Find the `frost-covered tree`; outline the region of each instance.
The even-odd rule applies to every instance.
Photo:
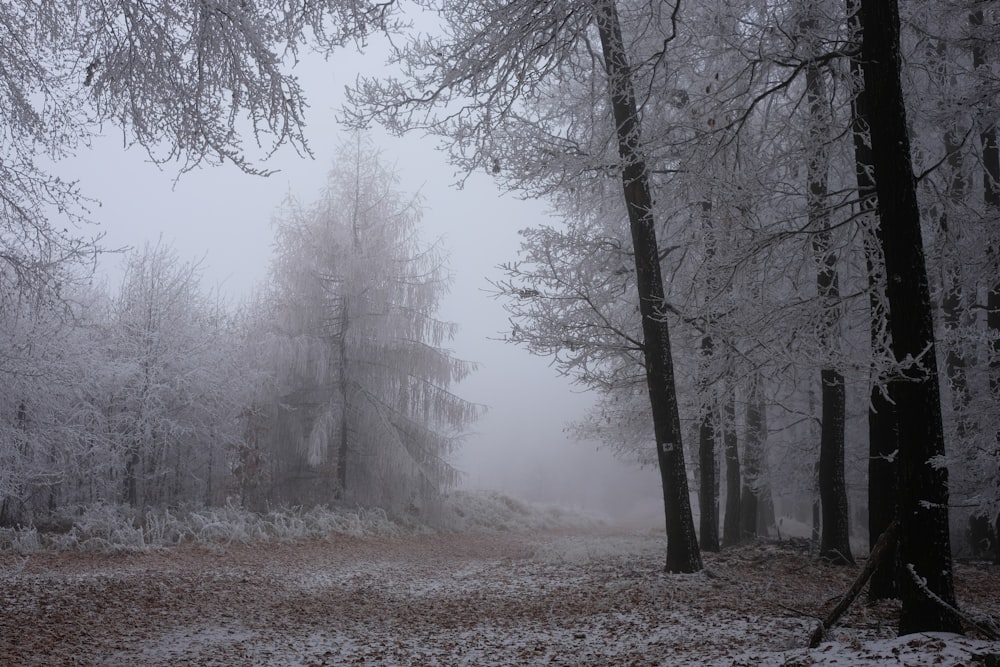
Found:
[[[860,53],[860,20],[857,0],[847,2],[848,37],[852,54],[849,62],[851,81],[851,132],[854,155],[855,178],[858,192],[858,218],[864,240],[869,306],[869,334],[871,350],[868,396],[868,532],[870,549],[874,549],[879,538],[896,517],[898,476],[896,468],[898,437],[894,402],[890,398],[892,383],[885,377],[892,358],[885,329],[884,266],[879,238],[881,231],[876,212],[877,204],[868,127],[869,101],[865,92],[863,66]],[[875,569],[869,582],[868,595],[871,600],[895,598],[897,594],[898,548],[892,550]]]
[[[367,138],[359,133],[340,146],[324,195],[309,207],[290,200],[277,218],[277,256],[272,273],[275,346],[274,364],[279,386],[274,446],[286,448],[284,454],[299,473],[321,476],[319,492],[330,498],[399,508],[428,501],[456,482],[458,473],[448,461],[464,430],[482,410],[452,393],[451,386],[475,369],[474,364],[454,358],[444,346],[457,327],[434,317],[448,281],[440,246],[421,244],[416,232],[421,213],[417,199],[398,192],[396,177]]]
[[[874,514],[892,512],[891,465],[898,443],[889,420],[896,382],[913,370],[911,357],[886,355],[888,276],[882,236],[871,215],[874,162],[866,157],[869,124],[851,111],[852,85],[864,76],[848,3],[816,0],[788,3],[721,2],[692,5],[634,2],[570,4],[428,2],[420,4],[441,13],[444,35],[413,38],[393,54],[403,74],[391,81],[362,81],[355,93],[361,121],[377,118],[395,130],[422,129],[442,136],[460,168],[487,170],[509,187],[551,199],[566,224],[526,232],[526,256],[507,289],[516,313],[512,337],[537,352],[554,355],[561,367],[592,386],[621,388],[601,402],[601,414],[587,424],[625,440],[643,435],[634,408],[636,371],[645,362],[645,341],[627,319],[648,300],[670,324],[681,419],[695,418],[693,394],[729,396],[730,387],[763,386],[770,461],[792,495],[812,494],[815,447],[822,451],[825,553],[850,555],[844,491],[862,489],[858,432],[870,401]],[[991,21],[959,3],[914,4],[906,21],[916,27],[902,45],[913,66],[901,73],[909,85],[959,71],[959,85],[911,86],[914,142],[923,220],[939,223],[945,207],[950,231],[964,224],[976,233],[938,234],[927,224],[929,274],[941,276],[942,305],[956,316],[938,334],[956,372],[955,396],[966,417],[948,422],[967,431],[961,456],[934,460],[988,472],[979,486],[989,492],[968,501],[993,513],[996,464],[995,373],[997,341],[995,310],[995,162],[995,46],[987,42]],[[636,260],[627,238],[607,230],[625,223],[631,201],[655,221],[657,260],[667,279],[662,293],[644,301],[637,276],[614,253]],[[606,97],[600,74],[613,78],[598,16],[611,9],[618,14],[626,74]],[[614,113],[632,86],[637,123]],[[631,167],[617,210],[608,205],[615,180]],[[694,352],[714,344],[699,373]],[[943,49],[925,47],[946,36],[955,43]],[[698,373],[717,382],[689,382]],[[704,234],[708,218],[717,241]]]
[[[105,359],[96,352],[89,329],[97,294],[74,289],[66,301],[54,304],[39,299],[5,304],[0,322],[4,337],[0,411],[0,524],[28,523],[45,517],[64,503],[91,499],[105,491],[110,449],[101,411],[90,399],[102,380],[100,370]]]
[[[32,0],[0,4],[0,124],[4,129],[0,143],[0,273],[15,272],[20,280],[52,281],[59,261],[93,254],[97,245],[77,225],[88,216],[86,197],[76,184],[52,175],[46,163],[70,155],[110,125],[120,128],[124,145],[142,147],[158,164],[177,163],[183,171],[204,163],[232,162],[249,173],[264,173],[258,162],[284,143],[308,153],[303,132],[305,97],[292,69],[299,51],[312,47],[329,56],[341,45],[391,27],[393,3],[361,0],[279,0],[271,3],[191,0]]]
[[[171,249],[159,245],[129,254],[124,280],[113,295],[100,287],[72,286],[56,301],[20,305],[19,316],[0,319],[6,334],[7,365],[2,399],[10,409],[0,413],[0,456],[4,463],[0,481],[0,522],[37,522],[85,503],[123,503],[137,508],[180,502],[217,503],[226,497],[230,486],[229,453],[239,438],[237,416],[246,385],[240,359],[232,352],[236,331],[227,308],[201,291],[196,264],[181,261]]]
[[[244,388],[238,383],[231,341],[235,336],[225,309],[201,289],[199,264],[183,260],[170,248],[157,243],[129,255],[122,284],[111,304],[105,339],[97,343],[106,353],[104,396],[100,399],[121,460],[113,472],[121,481],[121,500],[133,506],[190,500],[213,502],[222,496],[228,468],[226,446],[235,440],[236,414]]]
[[[952,532],[957,550],[970,546],[979,555],[998,541],[990,526],[1000,504],[1000,449],[997,445],[996,356],[998,313],[996,290],[998,233],[997,208],[996,95],[1000,81],[991,62],[996,62],[995,28],[979,6],[950,2],[939,9],[920,5],[910,10],[905,22],[915,27],[904,33],[905,54],[918,64],[908,68],[913,87],[929,92],[923,96],[911,95],[908,106],[915,167],[922,177],[918,183],[932,302],[935,306],[936,339],[941,375],[943,418],[952,506]]]
[[[435,1],[420,3],[438,13],[444,23],[444,36],[417,36],[403,44],[394,57],[404,66],[405,78],[393,80],[362,80],[352,95],[354,121],[362,124],[375,117],[397,132],[425,128],[448,138],[457,163],[469,169],[483,168],[510,174],[509,181],[536,194],[549,194],[584,169],[619,181],[618,205],[629,233],[642,343],[643,373],[646,381],[662,485],[668,543],[666,568],[670,571],[695,571],[702,567],[691,513],[674,374],[669,323],[663,312],[664,288],[657,237],[658,220],[650,185],[655,164],[648,161],[640,103],[651,74],[656,74],[665,55],[664,46],[673,40],[668,20],[657,26],[656,54],[633,53],[632,34],[626,39],[617,2],[603,0],[583,3],[489,2]],[[573,108],[589,118],[581,127],[583,143],[573,150],[573,137],[566,137],[560,98],[550,96],[549,84],[581,86],[590,91],[587,106],[577,103]]]
[[[820,301],[821,329],[818,333],[821,347],[826,350],[829,357],[834,357],[841,346],[840,281],[837,268],[838,252],[831,248],[830,185],[832,111],[829,97],[827,78],[829,74],[815,59],[820,53],[817,30],[820,22],[813,7],[807,5],[799,25],[808,44],[805,83],[807,109],[806,132],[809,152],[806,167],[806,202],[808,223],[812,234],[812,249],[816,257],[817,271],[817,295]],[[820,372],[821,394],[821,429],[819,462],[817,468],[822,511],[822,525],[820,557],[835,564],[853,564],[854,560],[850,550],[848,502],[844,470],[845,381],[841,370],[831,363],[824,365]]]
[[[895,395],[899,429],[899,481],[900,555],[905,573],[899,578],[902,606],[900,633],[925,631],[961,631],[961,621],[940,602],[955,606],[948,515],[948,471],[937,459],[945,452],[933,324],[927,271],[921,231],[921,220],[906,123],[906,106],[901,85],[900,28],[899,8],[895,0],[860,0],[864,85],[873,112],[869,117],[873,169],[882,234],[880,238],[887,276],[886,287],[892,348],[906,381],[898,383]]]

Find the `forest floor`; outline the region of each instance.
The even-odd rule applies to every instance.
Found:
[[[605,532],[445,533],[360,538],[341,536],[281,543],[193,545],[118,553],[44,552],[23,556],[0,553],[0,665],[670,665],[988,665],[985,655],[1000,652],[1000,646],[975,637],[932,634],[894,638],[897,605],[856,603],[826,643],[811,651],[804,648],[815,622],[803,614],[823,614],[849,586],[858,569],[822,565],[802,543],[762,544],[706,555],[706,571],[691,575],[663,574],[663,537]],[[1000,568],[986,563],[959,564],[955,567],[958,596],[965,611],[996,616],[1000,613]]]

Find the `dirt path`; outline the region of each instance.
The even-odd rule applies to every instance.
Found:
[[[708,558],[706,574],[668,577],[661,572],[663,543],[658,537],[619,535],[461,534],[358,539],[341,537],[290,544],[233,545],[219,548],[189,547],[120,555],[34,554],[26,563],[14,556],[0,555],[0,665],[494,665],[815,664],[812,655],[802,650],[811,623],[787,608],[819,613],[833,596],[845,590],[855,571],[821,566],[803,552],[767,547],[741,549]],[[1000,598],[995,569],[962,567],[959,578],[967,609],[992,605]],[[847,641],[892,635],[895,609],[859,607],[848,619]]]

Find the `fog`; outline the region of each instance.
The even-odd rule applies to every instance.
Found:
[[[450,346],[456,357],[479,363],[479,370],[454,389],[463,398],[489,407],[454,460],[465,488],[499,490],[530,501],[559,504],[633,521],[663,523],[657,472],[618,461],[593,443],[573,441],[564,431],[566,424],[582,416],[594,398],[557,374],[548,361],[499,340],[508,323],[502,303],[491,297],[489,279],[499,277],[498,264],[517,259],[520,229],[549,220],[544,203],[500,192],[486,176],[456,173],[431,139],[415,136],[391,137],[373,127],[371,134],[382,149],[384,160],[397,166],[400,192],[419,193],[424,207],[421,238],[428,243],[439,239],[448,252],[452,284],[438,314],[441,319],[460,324],[460,331]],[[249,176],[230,164],[203,167],[178,176],[179,165],[156,166],[143,151],[124,147],[119,130],[112,128],[73,158],[60,162],[54,170],[64,178],[77,181],[85,195],[97,201],[90,213],[96,225],[84,232],[104,234],[103,246],[114,251],[159,242],[175,248],[183,259],[201,259],[204,286],[217,288],[222,297],[235,302],[249,295],[267,276],[273,242],[272,215],[288,194],[310,203],[325,185],[335,146],[344,131],[335,118],[341,103],[340,91],[361,72],[372,72],[382,58],[374,47],[367,56],[349,50],[329,62],[305,56],[294,70],[303,82],[311,107],[306,114],[306,134],[313,156],[304,156],[285,146],[263,165],[275,172],[268,177]],[[123,273],[123,255],[109,252],[101,257],[96,276],[114,290]]]

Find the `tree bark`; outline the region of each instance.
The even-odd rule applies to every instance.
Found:
[[[742,467],[743,483],[740,505],[740,541],[756,538],[758,534],[758,517],[761,491],[763,484],[762,476],[763,471],[764,446],[766,435],[765,408],[759,386],[761,380],[759,376],[755,375],[750,378],[750,385],[747,392],[746,416],[743,463]]]
[[[823,395],[822,404],[822,429],[819,468],[819,483],[822,513],[822,531],[820,547],[820,558],[837,565],[854,564],[849,538],[849,513],[844,468],[844,435],[845,403],[844,380],[841,374],[831,369],[822,369],[821,374]]]
[[[807,207],[808,221],[812,234],[812,246],[818,266],[816,282],[821,315],[820,342],[831,354],[828,365],[820,370],[821,392],[821,427],[818,478],[822,515],[820,557],[834,564],[854,564],[849,538],[849,512],[844,469],[845,386],[843,375],[832,364],[839,346],[840,300],[836,253],[831,250],[831,236],[827,202],[829,161],[827,95],[822,72],[816,63],[806,67],[806,94],[809,116],[809,156],[807,162]],[[808,19],[802,23],[805,33],[814,28],[814,20]]]
[[[860,0],[862,33],[862,57],[865,86],[871,106],[869,117],[874,172],[882,230],[882,248],[886,269],[886,292],[889,305],[889,329],[894,353],[906,380],[898,383],[896,394],[900,444],[899,475],[900,558],[925,580],[928,591],[955,607],[949,530],[947,469],[932,463],[945,454],[931,305],[902,89],[898,5],[896,0]],[[899,578],[902,603],[899,634],[927,631],[961,632],[960,624],[908,577]]]
[[[996,124],[992,123],[980,130],[981,159],[983,166],[984,203],[988,214],[995,222],[1000,215],[1000,142]],[[991,335],[989,349],[989,387],[994,404],[1000,404],[1000,279],[995,278],[987,286],[987,329]],[[994,267],[995,275],[1000,274],[1000,243],[995,232],[987,252],[990,266]],[[973,65],[976,70],[989,66],[984,48],[976,43],[973,48]],[[1000,566],[1000,512],[995,517],[993,546],[995,562]],[[971,22],[973,26],[982,26],[984,21],[982,9],[972,13]],[[994,435],[995,453],[1000,455],[1000,429]]]
[[[735,391],[730,387],[724,408],[725,414],[722,425],[723,433],[723,442],[726,465],[726,502],[723,539],[723,546],[736,546],[740,541],[741,485],[741,477],[740,462],[738,452],[738,440],[735,428]]]
[[[714,321],[714,314],[710,311],[704,314],[706,325],[701,341],[699,392],[700,396],[699,449],[699,478],[700,546],[703,551],[718,552],[720,548],[719,539],[719,488],[717,452],[717,440],[720,429],[717,423],[717,402],[714,388],[710,380],[712,369],[712,360],[715,350],[714,342],[709,330]],[[705,287],[713,294],[717,288],[712,265],[716,249],[716,241],[711,222],[712,202],[707,199],[702,202],[703,236],[705,251],[704,263],[709,269]]]
[[[873,357],[882,349],[884,345],[882,323],[884,315],[884,264],[881,254],[881,227],[877,210],[877,200],[872,153],[867,137],[869,125],[869,105],[863,82],[864,73],[860,53],[851,57],[850,66],[854,90],[852,97],[852,131],[860,212],[868,221],[864,244],[866,256],[870,314],[870,338]],[[898,485],[897,455],[899,447],[892,382],[879,376],[878,364],[872,358],[868,418],[869,451],[868,472],[868,527],[870,548],[874,549],[882,534],[896,518]],[[898,540],[893,542],[892,552],[879,561],[870,579],[868,597],[872,600],[889,599],[898,597],[897,579],[899,571]],[[861,30],[858,0],[847,0],[849,29],[852,45],[860,47]]]
[[[873,380],[870,396],[868,420],[869,445],[868,492],[869,545],[875,545],[881,535],[897,516],[898,482],[898,452],[899,446],[894,403]],[[898,541],[893,545],[891,554],[882,559],[872,576],[867,596],[872,600],[890,599],[898,597],[898,577],[900,569]],[[889,383],[886,388],[891,397],[893,386]]]
[[[596,21],[603,53],[622,166],[624,198],[630,225],[636,270],[636,279],[643,334],[643,350],[664,502],[667,543],[666,571],[671,572],[694,572],[703,568],[691,512],[674,378],[669,331],[663,304],[665,295],[660,267],[652,198],[649,186],[648,169],[643,157],[639,123],[630,68],[621,34],[616,5],[613,0],[603,0],[596,8]]]
[[[990,340],[989,386],[994,405],[1000,404],[1000,280],[995,279],[988,287],[987,300],[987,327],[991,335]],[[988,208],[995,217],[1000,215],[1000,141],[998,137],[997,127],[994,125],[982,133],[983,159],[985,169],[984,180],[986,187],[985,197]],[[994,538],[993,542],[995,563],[1000,565],[1000,511],[995,518]],[[989,250],[992,267],[1000,267],[1000,242],[993,240]],[[1000,455],[1000,429],[994,435],[995,453]]]
[[[715,552],[719,551],[719,485],[716,473],[716,427],[713,406],[704,405],[699,426],[699,465],[700,471],[699,499],[700,521],[700,546],[703,551]],[[711,337],[706,336],[701,340],[704,354],[706,342],[711,353]]]

